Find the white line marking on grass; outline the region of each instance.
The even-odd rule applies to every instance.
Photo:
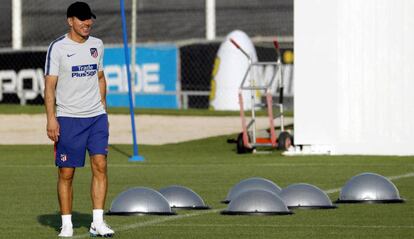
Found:
[[[141,227],[152,226],[162,226],[161,223],[169,221],[173,221],[185,218],[199,216],[207,214],[214,213],[224,210],[225,208],[220,209],[216,209],[205,211],[201,211],[193,213],[185,214],[176,216],[172,216],[160,218],[143,222],[136,223],[124,226],[115,229],[114,228],[115,232],[124,231],[132,229],[136,229]],[[362,228],[385,229],[400,229],[405,228],[410,229],[414,228],[414,226],[409,225],[405,226],[397,226],[375,225],[328,225],[267,225],[262,225],[236,224],[234,225],[247,226],[251,226],[274,227],[328,227],[347,228]],[[391,180],[396,180],[410,177],[414,177],[414,172],[406,174],[386,177]],[[342,188],[337,188],[331,189],[324,191],[328,194],[339,192]],[[87,238],[91,235],[89,233],[76,236],[72,238]],[[228,225],[220,225],[210,224],[213,226],[230,226]],[[164,225],[167,227],[172,225]],[[210,226],[208,223],[206,226]]]
[[[206,214],[215,213],[220,211],[224,209],[212,209],[214,210],[203,211],[195,212],[197,213],[184,214],[176,216],[169,216],[143,222],[136,223],[124,226],[114,229],[115,231],[116,232],[139,228],[142,227],[150,226],[162,223],[164,222],[176,220],[186,218],[198,216]],[[87,238],[91,236],[88,232],[87,234],[83,234],[76,236],[72,237],[75,238]]]
[[[403,178],[414,177],[414,172],[410,172],[412,173],[409,173],[402,175],[393,176],[387,177],[388,179],[393,180],[397,180]]]
[[[312,228],[321,227],[344,228],[357,228],[380,229],[414,229],[414,225],[358,225],[320,225],[298,224],[291,225],[275,224],[224,224],[226,225],[220,224],[170,224],[166,225],[161,224],[157,225],[150,225],[156,227],[266,227],[271,228],[275,227],[277,228],[284,227],[288,228],[292,227],[294,228],[301,227]]]
[[[326,192],[324,193],[330,194],[338,192],[342,189],[340,188],[334,188],[336,189],[331,189],[323,191]]]

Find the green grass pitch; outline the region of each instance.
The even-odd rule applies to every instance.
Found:
[[[158,146],[140,146],[140,154],[146,158],[144,162],[128,162],[128,156],[131,152],[131,145],[114,145],[110,147],[109,164],[109,188],[107,200],[107,210],[117,194],[131,187],[144,186],[156,189],[175,184],[186,186],[196,191],[213,210],[204,211],[177,210],[178,216],[106,216],[106,220],[116,231],[115,238],[289,238],[412,238],[414,234],[414,177],[405,177],[394,181],[406,203],[401,204],[340,204],[336,210],[294,210],[295,214],[287,216],[225,216],[218,213],[227,206],[219,202],[226,197],[228,190],[240,180],[251,177],[262,177],[272,180],[283,188],[293,183],[306,182],[327,190],[340,188],[353,176],[363,172],[374,172],[386,176],[395,176],[408,174],[414,172],[414,157],[313,156],[309,157],[282,157],[277,151],[271,154],[239,155],[235,154],[235,145],[226,143],[227,136],[223,136],[188,142]],[[0,238],[56,238],[60,222],[56,193],[56,183],[57,171],[54,167],[52,146],[4,146],[0,147],[0,223],[1,231]],[[87,231],[91,220],[91,202],[89,192],[91,175],[89,164],[85,167],[77,170],[74,183],[74,193],[73,218],[76,238],[89,238]],[[332,200],[336,200],[339,192],[329,194]]]

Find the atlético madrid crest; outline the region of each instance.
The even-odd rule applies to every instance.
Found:
[[[96,58],[98,56],[98,52],[96,48],[90,48],[90,53],[92,57]]]
[[[64,162],[67,160],[67,155],[65,154],[60,154],[60,159],[63,163]]]

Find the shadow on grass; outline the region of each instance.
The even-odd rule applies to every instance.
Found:
[[[36,218],[41,225],[46,226],[53,228],[57,231],[60,231],[61,223],[61,216],[59,212],[54,213],[56,214],[50,214],[40,215]],[[72,217],[73,227],[76,228],[81,228],[83,227],[89,229],[92,218],[91,214],[85,214],[77,212],[72,212]]]
[[[109,149],[110,148],[123,155],[128,157],[128,158],[132,156],[132,155],[129,154],[123,150],[114,145],[110,144],[112,145],[109,145]]]

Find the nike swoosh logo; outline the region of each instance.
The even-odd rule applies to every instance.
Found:
[[[76,54],[76,53],[72,54],[67,54],[67,57],[70,57]]]

